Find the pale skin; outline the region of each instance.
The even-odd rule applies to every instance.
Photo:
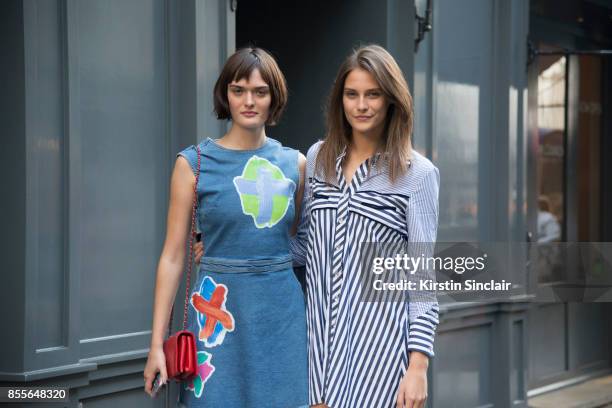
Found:
[[[347,155],[343,164],[343,172],[346,182],[350,183],[357,168],[367,159],[383,148],[382,144],[385,119],[389,103],[374,77],[368,71],[361,69],[355,69],[348,74],[345,81],[343,96],[343,105],[345,116],[352,129],[352,135],[351,142],[347,149]],[[428,355],[415,351],[411,351],[409,357],[409,365],[398,387],[396,398],[396,408],[423,408],[427,397],[427,374],[429,359]],[[315,405],[314,408],[328,408],[325,404]]]
[[[186,241],[190,225],[195,177],[189,163],[182,156],[177,158],[171,179],[170,199],[165,240],[157,269],[154,303],[152,332],[150,349],[143,375],[145,382],[145,392],[152,396],[152,384],[156,374],[160,372],[160,379],[163,385],[167,382],[167,376],[165,358],[162,347],[168,325],[170,313],[183,271],[186,252]],[[271,100],[269,85],[263,80],[259,71],[255,69],[248,78],[230,82],[228,86],[228,99],[232,122],[231,129],[216,142],[225,148],[237,150],[255,150],[266,142],[265,124],[268,118]],[[298,160],[300,172],[300,182],[295,198],[296,216],[290,234],[295,235],[297,228],[304,189],[304,181],[306,158],[300,153]],[[201,243],[195,246],[196,263],[203,254],[203,247]]]

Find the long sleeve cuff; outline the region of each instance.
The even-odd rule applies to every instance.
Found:
[[[294,236],[289,238],[289,244],[290,252],[293,258],[293,267],[300,267],[305,266],[306,262],[306,252],[307,248],[306,245],[307,243],[305,235],[300,231]]]
[[[439,308],[437,304],[435,304],[426,312],[419,316],[409,324],[408,343],[407,347],[409,351],[418,351],[428,355],[431,359],[434,355],[434,341],[436,328],[439,323]]]

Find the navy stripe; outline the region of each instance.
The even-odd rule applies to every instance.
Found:
[[[414,151],[411,169],[395,183],[391,184],[385,167],[373,165],[369,169],[370,159],[360,165],[349,184],[345,181],[341,166],[344,153],[336,161],[337,186],[326,182],[314,169],[319,143],[309,150],[307,157],[307,181],[298,233],[290,242],[295,265],[306,265],[309,375],[309,404],[324,403],[333,408],[364,407],[393,407],[398,386],[409,362],[409,351],[419,351],[433,357],[433,345],[439,310],[435,293],[391,291],[381,293],[379,302],[365,302],[361,300],[362,291],[360,277],[363,242],[398,243],[384,248],[389,254],[406,242],[425,245],[415,245],[410,252],[430,256],[437,233],[438,196],[439,175],[436,168],[427,159]],[[431,271],[419,271],[416,278],[434,279]]]

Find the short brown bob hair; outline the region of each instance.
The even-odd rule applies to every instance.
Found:
[[[271,94],[271,104],[269,110],[269,115],[266,122],[267,125],[273,125],[277,124],[287,104],[288,94],[285,78],[273,57],[268,52],[263,49],[255,47],[245,47],[238,50],[228,58],[216,83],[214,89],[214,110],[218,119],[223,120],[231,120],[231,115],[228,100],[228,85],[233,81],[238,81],[242,79],[248,79],[255,69],[259,70],[262,77],[269,87]]]

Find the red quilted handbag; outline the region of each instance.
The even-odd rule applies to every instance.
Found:
[[[172,308],[169,325],[169,336],[165,341],[163,345],[163,349],[165,356],[168,379],[173,380],[178,382],[191,380],[195,377],[197,368],[197,357],[196,340],[194,334],[186,329],[187,314],[188,310],[191,274],[194,253],[193,249],[195,230],[197,207],[197,189],[199,178],[201,162],[199,146],[196,146],[197,152],[197,170],[195,175],[194,194],[192,208],[191,227],[189,237],[189,256],[186,274],[186,289],[184,307],[183,326],[181,330],[171,335],[172,317],[174,310],[174,305]]]

